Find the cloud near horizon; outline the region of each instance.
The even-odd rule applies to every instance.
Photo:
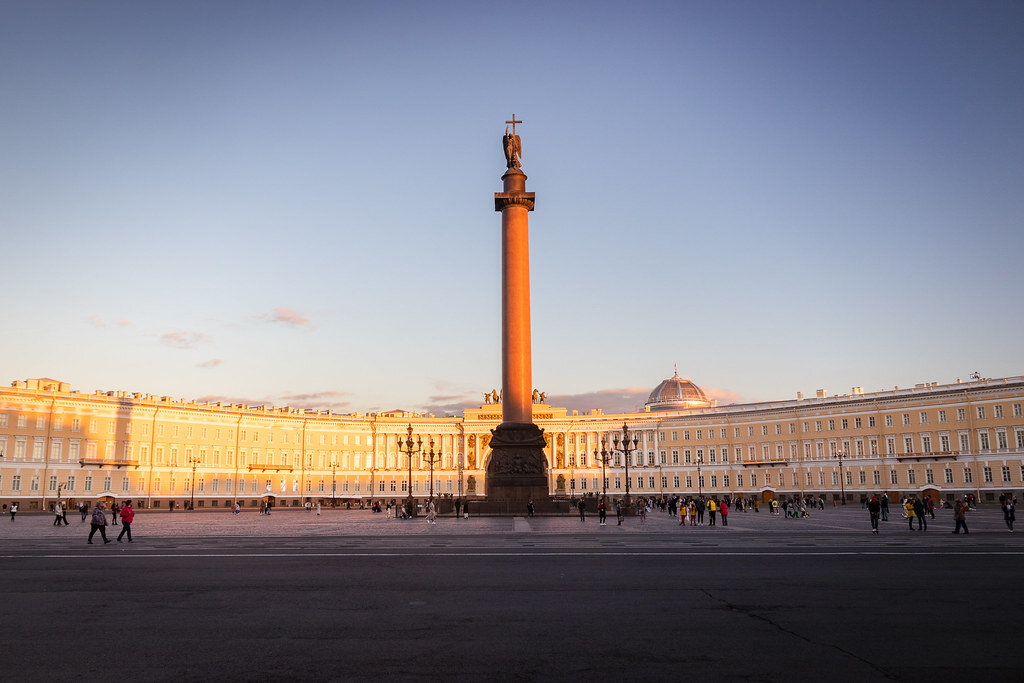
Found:
[[[607,389],[575,394],[554,394],[546,397],[548,406],[563,407],[570,411],[577,410],[582,414],[594,409],[599,409],[606,414],[642,412],[652,389],[636,387]],[[428,403],[422,409],[432,413],[441,415],[460,414],[467,408],[477,408],[484,404],[482,391],[477,398],[466,396],[431,396]],[[713,388],[702,388],[709,399],[718,401],[719,406],[745,402],[739,393],[727,389]]]
[[[261,398],[244,397],[221,395],[207,395],[195,399],[201,402],[217,402],[225,404],[243,404],[248,406],[287,407],[306,409],[330,410],[341,413],[352,412],[351,403],[341,398],[350,396],[350,392],[330,391],[296,394],[282,394]]]
[[[196,367],[203,368],[212,368],[216,367],[220,365],[224,362],[222,359],[212,359],[205,362],[197,364]]]

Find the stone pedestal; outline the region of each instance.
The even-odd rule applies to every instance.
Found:
[[[533,423],[503,423],[493,430],[490,445],[492,451],[487,468],[487,498],[492,501],[507,501],[513,504],[521,503],[524,510],[527,500],[541,501],[549,498],[543,431]]]

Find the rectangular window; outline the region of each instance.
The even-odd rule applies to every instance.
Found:
[[[756,473],[751,473],[750,477],[751,481],[751,487],[756,487],[757,485],[757,477]]]
[[[905,425],[910,425],[910,417],[909,413],[905,413],[903,414],[902,415],[902,424]]]
[[[989,435],[987,432],[984,431],[979,433],[979,442],[981,450],[990,450]]]
[[[1002,481],[1005,483],[1009,483],[1011,480],[1011,472],[1009,466],[1002,466]]]
[[[970,452],[969,442],[969,438],[967,434],[959,434],[960,451],[965,452]]]
[[[911,468],[907,472],[908,484],[912,485],[916,485],[916,474],[915,470]]]
[[[737,486],[742,488],[743,486],[743,476],[741,473],[737,473],[736,478],[737,482]]]
[[[874,416],[869,416],[869,427],[872,428],[876,427],[876,420]]]
[[[969,484],[973,483],[973,475],[972,470],[968,467],[964,467],[964,479],[965,483]]]
[[[11,490],[14,492],[20,492],[21,488],[21,475],[12,475],[12,481]]]
[[[933,470],[929,468],[925,470],[926,480],[926,484],[934,484],[934,475]]]
[[[860,470],[859,475],[859,482],[862,486],[866,484],[866,472]]]
[[[931,443],[931,437],[926,435],[922,436],[922,450],[924,453],[928,453],[932,452]]]
[[[843,418],[842,420],[841,418],[841,428],[844,430],[848,429],[848,420],[847,418]]]
[[[994,418],[999,419],[1004,417],[1003,411],[1003,407],[1004,406],[1000,405],[993,406]]]
[[[831,432],[835,430],[835,420],[833,419],[829,419],[828,422],[828,428]]]
[[[977,420],[986,420],[986,410],[985,406],[977,406],[976,408]]]
[[[856,416],[854,425],[856,429],[858,429],[862,428],[862,418]]]
[[[992,468],[989,466],[985,466],[983,469],[984,482],[989,483],[993,483]]]
[[[893,468],[890,472],[890,482],[893,486],[898,484],[898,472]]]
[[[873,473],[873,484],[877,486],[880,485],[880,473],[878,470],[874,470]]]
[[[1021,403],[1013,404],[1013,417],[1020,417],[1024,416],[1024,408]],[[4,422],[4,424],[0,424],[0,426],[6,426]]]
[[[946,484],[953,484],[953,473],[951,468],[947,467],[944,470],[944,480]]]
[[[962,408],[957,408],[957,420],[961,422],[966,420],[966,409]]]
[[[913,454],[913,441],[912,437],[904,437],[904,453],[909,454]]]
[[[713,488],[717,488],[718,486],[717,479],[717,475],[711,475],[711,487]]]
[[[692,487],[692,477],[688,475],[685,478],[685,485],[687,489],[693,488]]]
[[[93,480],[92,476],[86,476],[84,482],[84,488],[85,492],[92,492],[92,486]]]
[[[920,425],[921,424],[927,424],[928,422],[928,415],[926,411],[920,411],[919,416]]]
[[[1007,438],[1005,432],[1000,431],[996,433],[997,439],[997,448],[1002,449],[1007,449]]]
[[[51,475],[49,478],[48,491],[56,491],[57,487],[57,476]]]
[[[947,422],[947,418],[946,411],[944,410],[939,410],[938,413],[938,422],[943,423]]]
[[[892,415],[886,415],[885,418],[885,426],[887,427],[891,427],[893,426],[893,422]]]
[[[950,451],[949,435],[940,435],[940,448],[943,453]]]

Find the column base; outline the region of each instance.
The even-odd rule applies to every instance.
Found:
[[[544,452],[545,443],[542,430],[532,423],[503,423],[493,430],[490,445],[492,451],[487,468],[487,480],[486,494],[489,501],[525,502],[531,499],[538,501],[548,499],[547,461]]]

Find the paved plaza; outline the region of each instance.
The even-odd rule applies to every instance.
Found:
[[[969,515],[970,536],[953,536],[950,511],[938,511],[927,532],[910,532],[897,512],[874,537],[863,508],[850,506],[795,520],[759,513],[732,513],[728,527],[681,527],[662,512],[605,527],[573,517],[439,519],[436,525],[361,511],[276,511],[271,515],[140,511],[133,526],[136,542],[85,545],[89,525],[70,515],[71,527],[54,528],[49,515],[31,513],[0,521],[0,583],[5,617],[0,659],[18,680],[133,678],[143,680],[599,680],[646,679],[777,680],[827,676],[829,680],[1019,680],[1018,629],[1024,549],[1020,534],[1008,533],[997,508],[983,508]]]

